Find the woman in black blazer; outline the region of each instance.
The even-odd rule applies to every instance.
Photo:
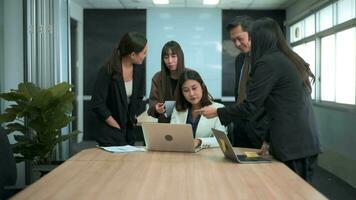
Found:
[[[91,107],[93,111],[102,123],[99,124],[99,131],[95,138],[100,146],[105,146],[134,145],[135,140],[133,133],[133,127],[136,122],[136,117],[139,113],[140,109],[143,105],[144,77],[144,70],[142,64],[146,56],[147,48],[147,40],[145,36],[139,33],[133,32],[129,32],[123,36],[117,48],[113,50],[113,54],[108,61],[100,70],[97,76],[91,101]]]
[[[207,107],[199,111],[205,116],[210,117],[218,116],[222,124],[226,125],[230,123],[235,119],[240,119],[247,118],[259,108],[264,107],[270,119],[270,133],[266,136],[265,141],[270,143],[270,153],[277,159],[283,162],[294,171],[309,182],[312,176],[313,168],[316,163],[317,157],[320,152],[320,147],[317,128],[311,102],[311,84],[309,78],[313,76],[307,64],[294,52],[289,48],[281,30],[278,24],[272,18],[262,18],[255,22],[250,32],[251,40],[251,63],[252,68],[247,86],[245,101],[239,105],[235,104],[228,107],[215,109]]]

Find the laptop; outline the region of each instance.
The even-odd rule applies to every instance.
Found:
[[[260,157],[248,157],[245,155],[239,155],[235,154],[234,150],[226,134],[223,132],[219,130],[212,128],[214,135],[217,140],[222,151],[226,158],[230,159],[236,162],[244,164],[264,163],[272,162],[270,160]]]
[[[190,124],[179,124],[157,123],[143,123],[142,126],[143,134],[147,149],[153,151],[163,151],[186,152],[197,152],[203,148],[194,148],[194,140],[193,135],[192,128]]]

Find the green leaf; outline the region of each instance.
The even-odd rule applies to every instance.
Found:
[[[33,128],[33,129],[37,131],[35,132],[42,132],[47,129],[49,128],[47,123],[44,122],[42,117],[37,117],[37,118],[30,121],[29,122],[29,127]]]
[[[17,107],[19,106],[15,105],[10,105],[12,106],[7,108],[6,107],[5,112],[10,113],[17,115],[23,112],[22,111],[22,110]]]
[[[56,143],[59,143],[64,141],[79,134],[80,133],[82,132],[78,130],[74,130],[76,131],[73,131],[65,135],[62,135],[58,137]]]
[[[2,113],[4,114],[0,114],[0,123],[6,122],[10,122],[14,120],[15,118],[16,120],[16,115],[11,113]]]
[[[76,95],[72,92],[67,92],[66,94],[59,99],[59,102],[58,107],[60,108],[60,112],[62,112],[70,114],[72,112],[73,108],[74,95]]]
[[[10,132],[17,131],[22,132],[24,135],[26,132],[26,128],[25,126],[21,124],[16,122],[17,123],[11,123],[6,125],[6,127],[10,130],[12,131]]]
[[[26,160],[23,156],[17,155],[15,155],[15,158],[14,156],[16,163],[20,163],[26,161]]]
[[[26,83],[21,83],[18,85],[19,91],[29,99],[30,99],[34,96],[35,96],[39,93],[41,89],[32,83],[28,82]]]
[[[73,87],[73,86],[67,83],[68,82],[63,82],[61,83],[60,83],[50,88],[49,89],[49,90],[55,98],[59,98],[63,96],[68,90],[69,92],[69,89]]]
[[[9,93],[4,93],[0,94],[0,98],[2,98],[8,101],[25,101],[29,100],[27,98],[24,94],[16,92],[11,92]]]
[[[72,117],[70,117],[65,115],[62,117],[57,119],[55,123],[54,121],[54,127],[58,129],[65,127],[65,126],[76,118]]]
[[[33,96],[33,99],[31,105],[42,110],[44,110],[48,109],[49,105],[53,100],[53,96],[51,92],[47,90],[44,90],[40,92],[35,96]]]
[[[15,140],[18,142],[27,143],[31,143],[31,138],[27,136],[23,135],[14,135]]]

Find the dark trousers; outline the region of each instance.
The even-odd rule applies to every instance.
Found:
[[[293,160],[286,161],[285,164],[292,170],[305,180],[311,184],[313,173],[314,168],[317,163],[317,161],[318,155],[315,155],[307,157]]]

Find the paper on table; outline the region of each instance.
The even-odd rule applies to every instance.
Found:
[[[113,153],[120,153],[135,152],[139,152],[146,151],[146,149],[141,147],[137,147],[129,145],[124,145],[126,146],[114,146],[102,147],[98,147],[100,148]]]
[[[243,153],[248,157],[258,157],[260,156],[256,153],[258,152],[253,152],[247,151]]]

